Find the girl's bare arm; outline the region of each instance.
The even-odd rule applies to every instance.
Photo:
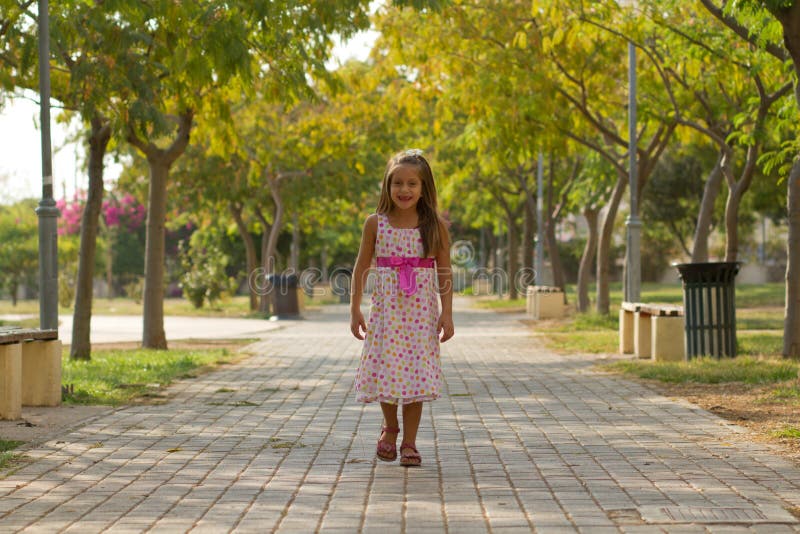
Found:
[[[452,297],[453,293],[452,272],[450,257],[450,246],[446,231],[442,231],[444,237],[442,246],[436,255],[438,285],[440,294],[441,306],[441,312],[436,331],[442,333],[441,342],[444,342],[453,337],[454,333],[454,326],[452,316]]]
[[[366,332],[366,323],[360,309],[360,306],[367,277],[375,249],[375,244],[377,236],[377,215],[373,214],[366,219],[363,229],[361,242],[351,281],[351,298],[350,302],[351,324],[351,331],[356,338],[363,340]]]

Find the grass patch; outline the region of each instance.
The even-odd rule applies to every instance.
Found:
[[[772,436],[779,438],[787,438],[800,439],[800,428],[796,427],[787,427],[781,430],[772,432]]]
[[[784,323],[784,309],[776,307],[768,308],[744,308],[737,305],[736,316],[737,329],[742,330],[782,330]]]
[[[581,332],[579,336],[572,332],[548,332],[546,338],[546,345],[550,348],[560,352],[575,353],[610,353],[618,351],[619,343],[618,332],[607,331],[591,331]]]
[[[284,449],[303,448],[307,446],[300,441],[288,441],[273,437],[269,439],[269,444],[272,449]]]
[[[475,302],[476,307],[487,309],[499,310],[516,308],[520,308],[524,309],[526,305],[526,299],[524,298],[513,299],[499,298],[492,298],[488,299],[480,299]]]
[[[791,360],[761,359],[745,356],[734,358],[698,358],[685,362],[656,362],[649,360],[626,360],[603,364],[603,368],[629,375],[671,383],[694,383],[713,384],[737,382],[749,384],[769,384],[783,382],[797,377],[799,364]]]
[[[11,451],[24,444],[25,443],[21,441],[9,440],[0,439],[0,453],[3,453]]]
[[[772,332],[737,332],[737,354],[741,356],[776,356],[781,354],[783,349],[783,330]]]
[[[237,317],[243,318],[257,316],[249,310],[249,296],[235,296],[215,303],[213,307],[206,306],[196,310],[188,300],[181,298],[172,298],[164,299],[164,315],[188,316]],[[92,313],[98,315],[142,315],[142,303],[128,298],[94,298],[92,302]],[[39,302],[36,298],[28,300],[19,300],[16,306],[13,306],[10,300],[0,300],[0,315],[7,314],[31,314],[37,317],[35,321],[38,327]],[[59,307],[59,313],[71,315],[74,311],[70,308]]]
[[[795,381],[794,385],[779,386],[770,392],[767,398],[769,400],[787,403],[800,403],[800,381]]]
[[[4,469],[14,464],[17,455],[11,451],[25,443],[21,441],[7,440],[0,439],[0,469]]]
[[[93,350],[90,361],[70,360],[65,352],[62,370],[62,382],[75,388],[65,396],[65,402],[72,404],[102,404],[115,405],[128,403],[171,383],[174,379],[192,376],[212,368],[220,361],[230,361],[238,356],[223,348],[213,349],[176,349],[168,350],[136,349]]]

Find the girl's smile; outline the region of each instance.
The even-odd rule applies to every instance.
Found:
[[[419,176],[417,168],[410,165],[400,165],[395,171],[390,184],[390,191],[391,199],[398,208],[403,209],[408,209],[416,206],[422,195],[422,181]]]

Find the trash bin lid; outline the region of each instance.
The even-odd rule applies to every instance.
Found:
[[[672,265],[678,270],[680,278],[685,282],[732,282],[739,270],[741,262],[697,262],[695,263],[673,263]]]

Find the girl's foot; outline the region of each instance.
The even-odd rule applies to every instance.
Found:
[[[380,460],[388,462],[394,461],[397,457],[396,440],[400,429],[386,426],[382,428],[382,433],[377,444],[376,451],[376,456]]]
[[[421,465],[421,457],[417,449],[414,444],[404,442],[401,444],[400,449],[401,454],[400,465],[408,467],[419,466]]]

